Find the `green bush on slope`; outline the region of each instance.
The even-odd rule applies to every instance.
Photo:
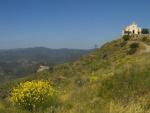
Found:
[[[125,40],[123,41],[128,41],[131,37],[129,35],[124,35],[122,38]]]
[[[138,48],[139,47],[139,43],[133,42],[135,43],[130,44],[130,48]]]
[[[127,54],[131,54],[130,55],[134,54],[137,50],[139,46],[139,43],[133,42],[135,43],[130,44],[129,48],[127,52]]]

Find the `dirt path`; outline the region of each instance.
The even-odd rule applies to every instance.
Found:
[[[145,52],[147,53],[150,52],[150,45],[144,43],[144,42],[140,42],[144,45],[145,49],[144,53]]]
[[[129,41],[129,45],[131,43],[135,43],[136,42],[143,46],[144,48],[145,49],[141,49],[139,52],[140,54],[145,53],[149,53],[150,51],[150,45],[147,44],[141,41]]]

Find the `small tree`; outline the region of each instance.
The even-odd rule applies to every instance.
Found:
[[[149,29],[147,28],[143,28],[142,30],[142,34],[149,34]]]
[[[124,35],[122,38],[125,40],[123,41],[127,41],[131,38],[130,37],[129,35]]]
[[[131,33],[131,31],[125,31],[123,32],[127,35],[130,35]]]

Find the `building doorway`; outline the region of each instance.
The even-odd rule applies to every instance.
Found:
[[[135,34],[135,30],[133,30],[133,34]]]

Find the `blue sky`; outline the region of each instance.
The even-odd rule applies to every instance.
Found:
[[[118,37],[121,33],[122,28],[134,21],[140,26],[150,28],[150,12],[149,14],[150,9],[149,4],[150,6],[150,0],[0,0],[0,49],[21,48],[42,46],[52,48],[77,48],[84,49],[93,48],[95,44],[101,45],[106,42],[114,39]]]

